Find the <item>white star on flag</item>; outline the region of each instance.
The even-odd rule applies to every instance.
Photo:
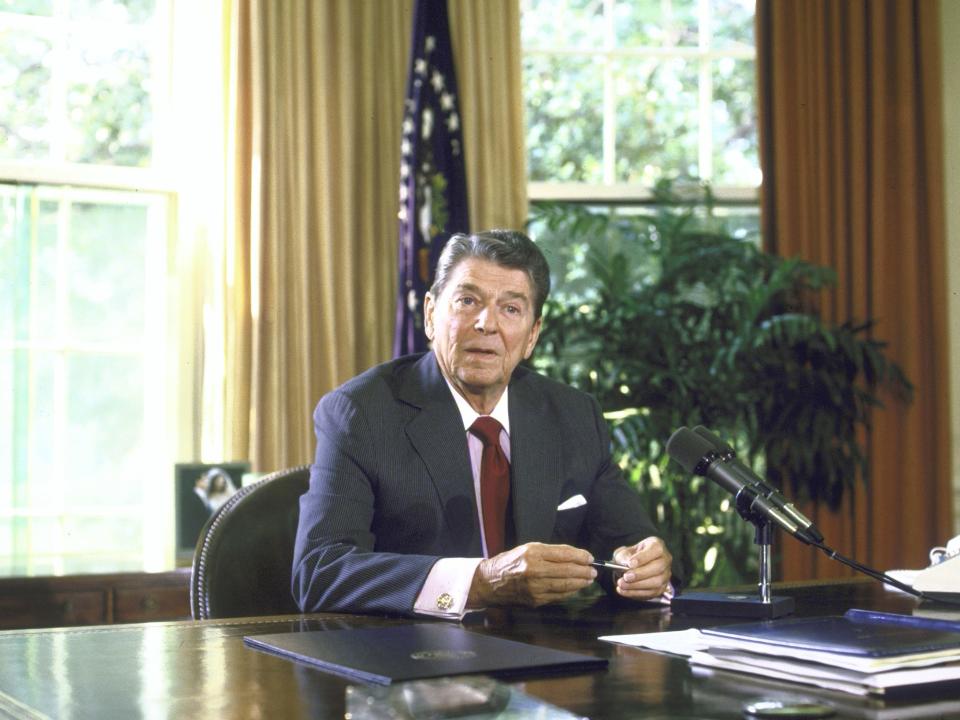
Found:
[[[456,131],[459,127],[459,121],[457,113],[451,113],[447,121],[447,125],[448,129],[452,132]]]
[[[448,92],[443,92],[440,99],[441,107],[445,110],[449,110],[453,108],[454,104],[454,96]]]
[[[445,82],[442,74],[435,69],[431,78],[431,83],[435,91],[439,93],[444,88]]]

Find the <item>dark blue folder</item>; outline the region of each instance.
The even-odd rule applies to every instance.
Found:
[[[771,645],[876,658],[884,658],[953,650],[960,652],[960,633],[925,623],[920,618],[902,616],[904,620],[885,618],[881,615],[852,611],[846,616],[833,616],[741,623],[704,629],[701,631],[709,635],[763,643]]]
[[[441,623],[398,626],[244,636],[244,640],[249,646],[312,665],[326,671],[353,679],[384,684],[400,681],[479,673],[497,675],[521,672],[576,671],[602,669],[609,663],[606,659],[541,647],[468,631],[458,627]]]

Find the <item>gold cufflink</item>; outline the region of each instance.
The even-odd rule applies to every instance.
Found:
[[[445,592],[439,595],[436,602],[438,609],[446,611],[453,607],[454,602],[453,598],[450,594]]]

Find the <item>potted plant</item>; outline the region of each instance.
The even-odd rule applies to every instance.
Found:
[[[596,395],[610,422],[616,460],[646,500],[690,585],[703,586],[748,582],[757,578],[752,526],[735,514],[729,495],[703,478],[689,476],[665,454],[665,442],[677,427],[703,424],[736,446],[740,458],[795,499],[816,499],[836,507],[857,476],[866,478],[866,458],[857,441],[884,386],[902,400],[913,390],[899,367],[885,357],[882,343],[870,337],[871,322],[835,324],[822,321],[813,304],[818,292],[836,284],[832,270],[762,252],[754,238],[735,234],[716,212],[708,186],[666,182],[656,187],[653,211],[637,214],[542,202],[532,208],[530,228],[551,263],[556,287],[545,309],[545,323],[532,364],[541,371]]]

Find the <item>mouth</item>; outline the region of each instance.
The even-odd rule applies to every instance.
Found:
[[[489,359],[498,357],[498,353],[494,350],[481,348],[470,348],[466,350],[467,355],[479,359]]]

